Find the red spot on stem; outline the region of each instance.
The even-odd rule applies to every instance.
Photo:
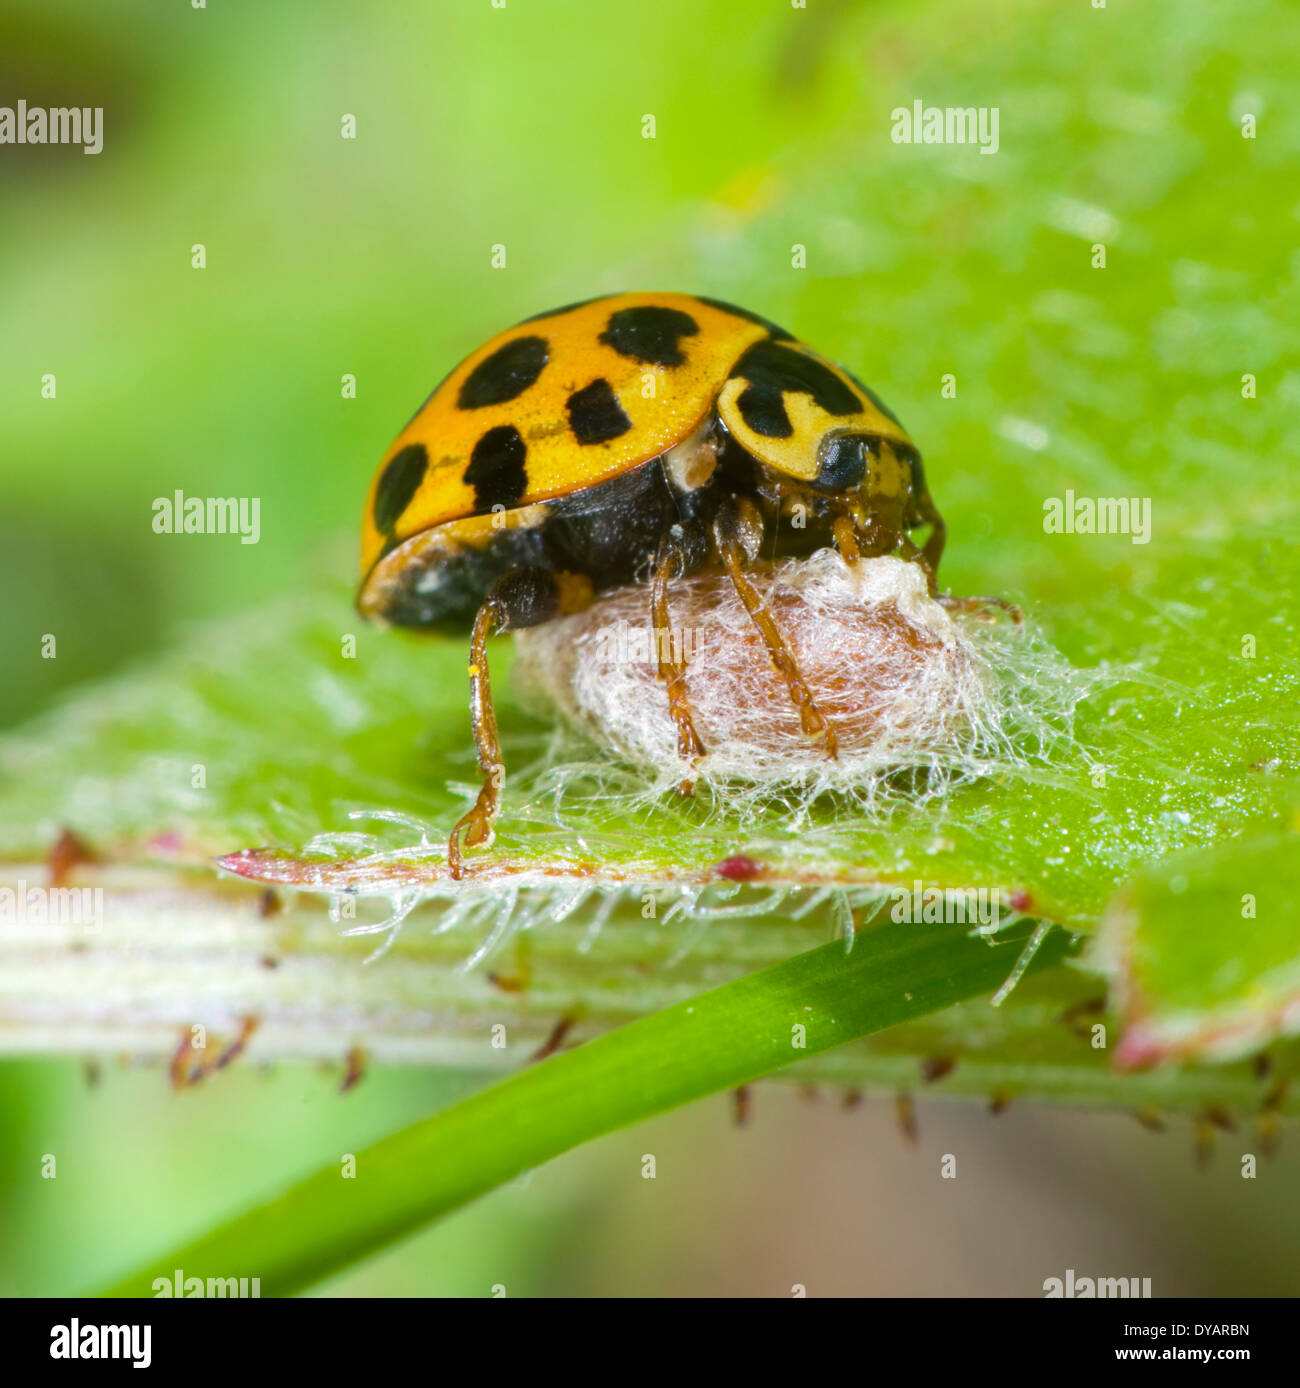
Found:
[[[742,882],[754,880],[762,871],[762,867],[756,860],[744,855],[736,855],[727,858],[715,865],[714,870],[717,875],[728,880]]]

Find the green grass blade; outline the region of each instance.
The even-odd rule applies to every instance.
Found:
[[[851,952],[834,942],[743,977],[552,1058],[356,1154],[355,1178],[344,1178],[336,1166],[322,1170],[273,1200],[130,1276],[109,1291],[109,1295],[149,1295],[155,1278],[171,1279],[176,1268],[189,1277],[259,1276],[264,1295],[294,1294],[518,1175],[584,1142],[700,1097],[749,1082],[808,1055],[992,991],[1007,977],[1025,944],[1027,925],[1008,930],[997,945],[968,935],[966,926],[891,924],[860,934]],[[1059,962],[1070,946],[1059,930],[1047,938],[1030,967]]]

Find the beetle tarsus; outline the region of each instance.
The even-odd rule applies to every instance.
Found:
[[[939,594],[936,599],[946,610],[964,613],[980,614],[985,612],[985,619],[988,620],[985,609],[992,607],[1000,609],[1006,613],[1016,627],[1023,627],[1024,615],[1020,608],[1006,599],[988,596],[972,596],[966,597],[949,594]]]

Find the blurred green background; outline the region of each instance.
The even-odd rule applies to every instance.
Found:
[[[351,573],[361,498],[386,443],[451,364],[501,326],[553,305],[623,288],[674,288],[729,298],[784,323],[871,380],[919,437],[952,531],[948,579],[965,591],[1005,591],[1010,571],[1038,602],[1078,595],[1056,549],[1013,565],[1006,552],[1018,526],[1039,532],[1040,500],[1080,480],[1177,511],[1187,479],[1226,466],[1231,442],[1268,454],[1285,440],[1276,412],[1228,417],[1205,401],[1249,370],[1279,374],[1295,341],[1279,325],[1294,305],[1297,114],[1286,106],[1300,44],[1291,7],[1246,2],[1224,18],[1212,4],[1007,0],[992,5],[692,0],[633,6],[577,0],[344,3],[97,4],[11,0],[0,17],[0,104],[104,106],[104,151],[0,146],[0,651],[0,727],[45,707],[58,692],[165,646],[186,623]],[[845,1113],[774,1088],[758,1094],[752,1126],[737,1131],[721,1099],[596,1144],[493,1196],[328,1288],[337,1293],[703,1294],[714,1293],[1037,1294],[1049,1275],[1151,1276],[1157,1293],[1293,1292],[1299,1169],[1293,1143],[1254,1183],[1240,1180],[1231,1138],[1206,1173],[1194,1172],[1186,1127],[1156,1138],[1126,1118],[923,1106],[920,1147],[901,1145],[884,1103]],[[0,1064],[0,1289],[9,1294],[80,1291],[280,1184],[472,1089],[475,1077],[379,1071],[342,1099],[333,1074],[233,1071],[177,1097],[158,1073],[109,1064],[93,1089],[69,1063]],[[1001,151],[892,145],[889,111],[913,101],[1001,107]],[[175,491],[261,498],[261,541],[153,535],[151,503]],[[1225,476],[1224,505],[1266,520],[1270,499]],[[1092,241],[1114,246],[1103,303],[1088,259]],[[1264,112],[1269,136],[1242,151],[1240,110]],[[1172,194],[1206,214],[1172,228],[1160,211]],[[958,1152],[971,1180],[939,1181],[943,1153]],[[1113,581],[1144,557],[1115,541]],[[42,1153],[59,1154],[58,1180],[39,1179]],[[959,375],[958,400],[939,402],[945,371]],[[658,1180],[640,1179],[643,1152],[658,1154]],[[58,660],[39,658],[44,633],[58,635]],[[1217,305],[1212,333],[1196,312]]]

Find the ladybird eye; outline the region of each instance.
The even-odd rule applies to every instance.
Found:
[[[818,469],[814,482],[814,486],[834,491],[844,491],[859,486],[864,478],[869,447],[868,440],[860,435],[837,435],[824,441],[819,454]]]

